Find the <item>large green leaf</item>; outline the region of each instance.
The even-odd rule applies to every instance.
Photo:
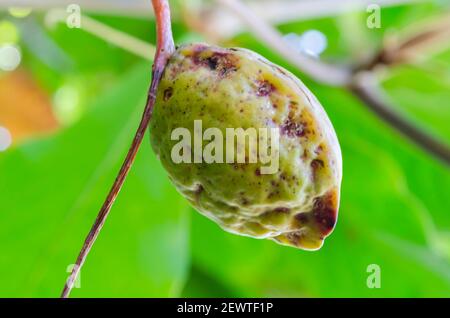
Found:
[[[56,136],[39,141],[32,142],[0,155],[0,239],[2,243],[2,253],[0,258],[1,296],[58,296],[68,274],[65,269],[73,262],[107,192],[112,183],[129,146],[144,106],[150,71],[150,65],[142,65],[120,80],[119,85],[99,98],[88,114],[78,124]],[[160,165],[152,153],[146,140],[121,194],[81,274],[81,288],[74,290],[73,295],[79,297],[94,296],[177,296],[183,286],[189,262],[188,225],[185,203],[169,183]]]

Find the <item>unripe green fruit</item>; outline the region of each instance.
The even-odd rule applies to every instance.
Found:
[[[317,249],[321,247],[326,236],[331,233],[337,220],[342,172],[342,158],[336,134],[324,110],[312,93],[292,74],[250,51],[242,49],[227,49],[199,44],[180,47],[174,54],[166,67],[159,86],[151,126],[152,146],[177,189],[184,195],[199,212],[216,222],[224,229],[233,233],[259,238],[270,238],[282,244],[305,249]],[[261,170],[266,166],[261,163],[174,163],[171,153],[180,140],[172,140],[172,132],[179,127],[188,128],[194,140],[194,120],[201,120],[204,131],[209,128],[219,128],[225,137],[227,128],[279,128],[279,169],[273,174],[262,174]],[[210,142],[203,141],[203,148]]]

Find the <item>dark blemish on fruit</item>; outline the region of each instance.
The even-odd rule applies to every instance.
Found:
[[[290,241],[289,242],[296,246],[298,246],[300,242],[301,238],[302,240],[303,234],[300,232],[293,232],[286,234],[286,238]]]
[[[261,176],[261,171],[258,167],[255,171],[255,175],[259,177]]]
[[[202,185],[198,185],[196,191],[195,189],[195,194],[198,195],[200,195],[204,190],[204,189]]]
[[[315,153],[319,155],[321,152],[322,154],[323,149],[324,149],[323,145],[319,145],[315,150]]]
[[[296,220],[302,225],[306,224],[307,222],[308,224],[308,214],[306,213],[300,213],[296,215],[295,216],[295,220]]]
[[[261,97],[265,97],[270,95],[271,94],[276,90],[275,86],[271,83],[269,81],[265,80],[266,81],[258,81],[257,94],[257,96]]]
[[[217,69],[219,73],[222,77],[225,77],[232,73],[236,72],[238,70],[237,63],[236,59],[231,56],[227,55],[223,55],[219,58],[218,62],[218,66]]]
[[[309,153],[307,149],[304,149],[302,156],[301,155],[302,160],[304,160],[308,159]]]
[[[281,213],[286,213],[290,212],[290,209],[285,207],[279,207],[275,209],[274,212]]]
[[[171,87],[167,88],[164,92],[164,101],[168,101],[173,95],[173,89],[174,88]]]
[[[305,134],[304,126],[300,123],[296,122],[289,118],[284,123],[280,128],[281,128],[281,134],[285,135],[292,138],[299,137],[303,137]]]
[[[198,186],[197,184],[197,187],[194,192],[195,199],[197,202],[198,203],[200,199],[201,195],[204,190],[203,186],[199,184]]]
[[[316,175],[318,171],[319,170],[325,167],[324,161],[317,159],[316,159],[311,162],[311,167],[313,171],[314,178],[316,178]]]
[[[289,108],[288,106],[291,115],[292,114],[296,112],[297,112],[298,107],[298,103],[294,101],[292,101],[289,104]]]
[[[204,66],[202,67],[207,67],[211,70],[218,72],[220,76],[224,77],[233,72],[237,71],[237,61],[236,57],[229,53],[225,52],[212,52],[210,56],[206,57],[202,56],[203,51],[197,52],[195,51],[192,58],[195,65]]]
[[[218,66],[218,61],[216,57],[209,57],[211,58],[207,58],[206,63],[207,61],[208,67],[212,70],[216,70]]]
[[[274,197],[279,196],[280,192],[281,191],[275,191],[271,192],[268,196],[268,199],[270,199]]]
[[[314,219],[318,225],[320,229],[324,235],[328,235],[333,229],[336,223],[337,214],[335,201],[334,192],[331,192],[323,196],[314,200],[313,211],[312,211]]]
[[[241,199],[241,204],[245,206],[247,206],[249,203],[248,199],[244,198]]]

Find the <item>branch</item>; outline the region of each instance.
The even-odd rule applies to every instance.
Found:
[[[107,25],[85,15],[81,15],[82,30],[91,34],[105,41],[147,60],[153,60],[153,57],[156,53],[156,47],[128,34]],[[46,15],[46,24],[51,26],[56,23],[64,22],[67,17],[68,13],[61,9],[51,9]]]
[[[361,72],[355,75],[355,81],[347,88],[357,97],[372,111],[387,123],[394,127],[423,149],[432,154],[446,163],[450,165],[450,150],[447,145],[439,141],[416,127],[411,123],[393,110],[393,108],[390,104],[387,97],[380,88],[377,80],[371,72]]]
[[[446,14],[438,20],[427,23],[420,23],[407,29],[405,33],[410,34],[402,39],[390,37],[385,41],[385,45],[375,57],[367,64],[362,66],[363,69],[372,69],[376,66],[382,65],[389,66],[393,66],[397,64],[408,63],[413,63],[418,60],[423,60],[425,56],[435,55],[444,51],[450,47],[450,14]]]
[[[74,283],[93,245],[101,230],[115,200],[120,191],[133,163],[151,119],[156,96],[156,92],[162,76],[165,67],[169,59],[175,50],[171,27],[170,9],[167,0],[152,0],[153,5],[157,20],[158,42],[152,73],[152,80],[148,95],[148,99],[141,122],[138,128],[132,144],[119,173],[84,243],[71,274],[64,287],[61,297],[65,298],[69,297],[71,291]]]

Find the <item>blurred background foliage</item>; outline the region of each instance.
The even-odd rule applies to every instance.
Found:
[[[175,38],[178,44],[193,41],[212,41],[225,46],[239,46],[254,50],[298,75],[319,98],[334,124],[342,146],[344,161],[342,200],[337,228],[320,251],[308,252],[280,246],[271,242],[230,235],[191,209],[170,183],[147,142],[143,144],[135,165],[81,274],[81,287],[73,292],[74,297],[395,297],[450,297],[450,171],[448,166],[421,149],[365,108],[358,99],[343,89],[326,86],[312,80],[287,62],[268,43],[262,43],[244,28],[231,31],[225,27],[239,25],[239,20],[229,13],[229,24],[216,19],[216,29],[201,24],[200,14],[228,13],[214,1],[173,1]],[[68,273],[68,266],[73,262],[127,151],[142,112],[150,79],[152,46],[155,42],[155,27],[148,1],[91,1],[81,3],[82,14],[101,25],[122,32],[141,55],[116,45],[111,32],[91,23],[70,29],[63,19],[58,22],[59,7],[66,16],[65,6],[43,1],[32,11],[12,9],[16,1],[5,1],[0,10],[0,45],[12,45],[21,53],[20,66],[0,73],[0,140],[4,147],[0,153],[0,297],[58,297]],[[289,12],[288,17],[276,16],[276,27],[284,34],[300,34],[316,29],[326,36],[327,46],[320,58],[336,63],[353,64],[375,53],[390,36],[420,21],[437,19],[448,13],[450,1],[418,1],[382,8],[382,28],[368,29],[365,22],[369,14],[365,9],[306,17],[300,12]],[[382,84],[400,114],[445,143],[450,144],[450,48],[417,63],[395,66],[381,71]],[[381,267],[381,289],[369,289],[366,283],[370,263]],[[264,1],[281,6],[297,1]],[[253,5],[264,11],[264,3],[253,0]]]

